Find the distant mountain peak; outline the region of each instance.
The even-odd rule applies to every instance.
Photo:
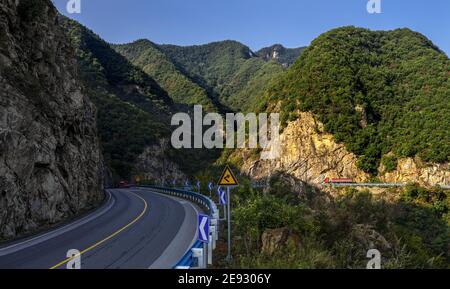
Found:
[[[292,48],[287,48],[280,44],[274,44],[274,45],[260,49],[256,54],[258,56],[262,58],[267,61],[274,60],[286,67],[292,65],[295,61],[300,55],[305,48],[306,47]]]

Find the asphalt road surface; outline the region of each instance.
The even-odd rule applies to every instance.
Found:
[[[197,219],[198,209],[192,204],[186,201],[152,192],[148,189],[132,188],[108,190],[108,199],[103,206],[90,214],[65,226],[43,234],[0,247],[0,268],[13,269],[65,269],[72,260],[66,256],[69,250],[75,249],[81,252],[81,269],[128,269],[171,268],[185,253],[195,241],[197,237]]]

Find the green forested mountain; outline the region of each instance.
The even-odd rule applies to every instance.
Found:
[[[270,100],[267,104],[269,110],[281,101],[283,122],[295,119],[297,110],[310,111],[316,114],[325,125],[326,130],[334,134],[337,140],[345,143],[348,148],[359,156],[359,166],[369,172],[375,173],[383,155],[392,152],[397,157],[417,156],[428,162],[446,162],[450,160],[450,72],[450,59],[424,36],[408,29],[399,29],[391,31],[374,31],[352,27],[343,27],[326,32],[312,42],[282,79],[268,91],[267,96]]]
[[[112,45],[115,49],[133,63],[143,69],[146,73],[157,81],[169,94],[175,102],[192,105],[201,104],[208,110],[226,111],[230,110],[246,110],[254,106],[265,90],[269,87],[269,83],[285,69],[276,61],[267,61],[253,53],[247,46],[235,41],[226,41],[194,46],[157,45],[147,40],[139,40],[130,44]]]
[[[113,45],[114,49],[123,55],[135,65],[143,69],[143,71],[156,80],[168,93],[175,102],[179,103],[192,105],[199,104],[203,105],[204,109],[210,111],[215,110],[216,106],[210,98],[206,90],[191,80],[178,69],[159,48],[157,45],[147,40],[139,40],[132,43],[123,45]]]
[[[267,61],[272,60],[276,61],[284,66],[291,66],[304,50],[307,47],[291,48],[287,48],[280,44],[276,44],[269,47],[263,48],[256,52],[256,54]]]
[[[159,46],[161,51],[165,53],[171,61],[197,83],[206,89],[211,97],[218,100],[220,103],[233,110],[242,110],[243,106],[248,106],[248,103],[251,99],[259,97],[268,86],[267,80],[274,78],[283,69],[280,65],[275,63],[267,64],[266,61],[254,54],[247,46],[235,41],[223,41],[197,46],[189,46],[185,47],[170,45],[163,45]]]
[[[164,90],[151,78],[141,70],[133,65],[125,58],[114,50],[104,41],[88,29],[76,22],[61,16],[60,21],[70,37],[76,51],[82,79],[85,85],[85,92],[94,102],[97,108],[99,133],[102,144],[104,157],[116,177],[128,178],[132,172],[136,158],[146,146],[157,142],[161,137],[170,133],[168,122],[172,101]]]
[[[230,95],[227,100],[227,103],[238,111],[247,112],[254,112],[256,107],[260,106],[261,102],[263,101],[264,93],[278,78],[284,74],[286,70],[278,63],[273,60],[263,64],[259,58],[253,58],[246,61],[242,68],[234,75],[230,82],[228,87],[236,87],[239,89],[230,91]],[[225,90],[226,92],[230,90]]]

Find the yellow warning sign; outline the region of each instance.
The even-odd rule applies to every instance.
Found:
[[[222,175],[218,183],[218,186],[238,186],[238,182],[236,178],[231,170],[229,166],[226,166]]]

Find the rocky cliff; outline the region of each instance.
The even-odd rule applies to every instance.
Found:
[[[169,148],[170,145],[168,139],[161,139],[160,144],[146,147],[143,153],[138,156],[136,163],[136,169],[139,175],[142,180],[150,180],[160,185],[163,181],[166,184],[171,183],[174,178],[178,180],[182,180],[187,179],[185,175],[181,170],[178,165],[168,158]]]
[[[77,75],[77,66],[73,50],[58,23],[57,12],[49,0],[0,0],[0,239],[13,238],[59,222],[90,208],[99,202],[103,196],[101,188],[101,160],[97,138],[94,107],[86,96],[82,94]]]
[[[306,47],[294,48],[286,48],[280,44],[276,44],[269,47],[263,48],[256,53],[260,57],[267,61],[274,60],[286,67],[292,65],[295,61],[301,54]]]
[[[299,117],[296,121],[290,122],[283,132],[280,136],[280,142],[281,158],[274,160],[251,160],[243,156],[244,164],[242,167],[242,172],[256,179],[261,179],[272,175],[277,172],[283,172],[292,175],[297,179],[310,184],[321,184],[326,177],[346,177],[353,178],[358,181],[362,181],[367,179],[368,175],[357,168],[356,163],[357,159],[355,155],[347,151],[344,145],[336,143],[333,136],[324,132],[323,125],[315,120],[311,113],[299,113]]]
[[[246,151],[235,152],[244,161],[241,172],[255,179],[263,179],[272,176],[278,172],[286,173],[301,181],[314,185],[320,185],[326,177],[335,178],[351,178],[358,182],[368,181],[371,177],[357,167],[357,157],[346,149],[345,145],[337,143],[332,135],[324,132],[323,124],[317,121],[312,113],[300,112],[298,119],[289,123],[280,136],[281,152],[281,158],[274,160],[266,160],[251,158],[250,152]],[[449,164],[426,164],[418,159],[406,158],[398,161],[397,167],[393,172],[384,173],[381,166],[379,176],[382,181],[389,182],[411,182],[418,183],[424,186],[445,185],[450,183],[450,170]]]
[[[444,185],[450,185],[450,163],[442,164],[426,164],[419,158],[415,158],[405,158],[398,160],[397,166],[394,171],[385,173],[383,168],[381,165],[380,170],[381,180],[387,182],[414,182],[425,186]]]

